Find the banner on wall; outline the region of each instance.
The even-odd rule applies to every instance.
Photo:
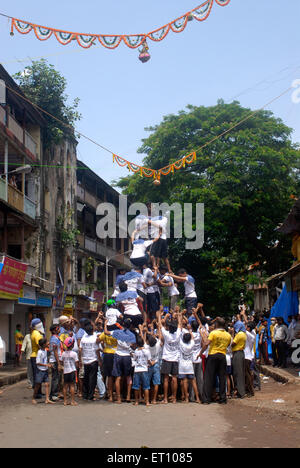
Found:
[[[2,261],[0,264],[0,298],[14,300],[18,300],[23,284],[27,270],[28,265],[23,263],[16,260],[11,259],[7,257],[3,257]]]
[[[35,306],[36,304],[36,292],[35,288],[29,286],[23,285],[22,290],[21,288],[20,296],[18,299],[18,304],[23,305],[28,305]]]

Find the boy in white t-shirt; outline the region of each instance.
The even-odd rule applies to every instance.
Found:
[[[169,375],[173,376],[171,385],[172,393],[172,403],[177,403],[178,373],[178,365],[180,353],[179,348],[180,339],[182,331],[182,316],[180,312],[178,315],[178,322],[170,319],[168,315],[166,317],[165,326],[162,327],[161,312],[157,312],[158,327],[161,332],[164,341],[161,372],[164,379],[164,404],[168,404]]]
[[[47,339],[43,338],[39,340],[39,348],[36,359],[37,371],[35,381],[34,393],[33,396],[32,403],[36,405],[37,403],[36,399],[39,391],[43,382],[45,385],[45,392],[46,396],[45,403],[48,404],[54,404],[54,402],[50,400],[49,395],[50,394],[49,377],[48,371],[53,365],[48,363],[48,355],[47,351],[48,343]]]
[[[79,367],[79,361],[78,354],[73,350],[75,342],[75,338],[69,337],[64,342],[66,349],[62,354],[60,358],[62,364],[64,369],[64,385],[63,389],[64,399],[64,406],[68,406],[68,401],[67,396],[69,391],[71,398],[71,406],[77,406],[75,399],[75,386],[77,374]]]
[[[168,289],[168,293],[170,302],[169,307],[170,305],[170,310],[174,311],[176,307],[180,297],[180,294],[175,284],[174,280],[167,272],[167,268],[163,266],[163,267],[160,268],[161,277],[162,278],[158,280],[160,286],[169,288]]]
[[[143,339],[139,334],[136,338],[137,348],[132,356],[132,362],[134,369],[134,373],[132,389],[134,390],[135,394],[135,406],[139,406],[139,395],[141,387],[144,391],[144,395],[145,401],[146,406],[150,406],[149,397],[150,385],[148,376],[148,372],[149,366],[155,365],[151,360],[151,355],[149,350],[145,348],[145,344]]]
[[[154,336],[154,329],[151,334],[148,331],[148,327],[144,325],[144,329],[140,328],[141,335],[145,343],[145,349],[150,351],[151,359],[151,364],[148,370],[148,378],[150,388],[153,383],[153,390],[151,398],[151,404],[157,405],[157,399],[159,387],[161,383],[160,360],[162,352],[163,341],[162,336],[158,329],[158,337]]]
[[[135,267],[142,268],[147,265],[148,265],[150,258],[148,251],[149,247],[153,245],[159,240],[161,235],[161,230],[155,239],[151,240],[146,240],[139,237],[139,231],[135,230],[132,235],[131,240],[132,241],[133,249],[130,259],[131,262]]]
[[[198,298],[197,300],[197,295],[195,289],[195,279],[190,275],[189,275],[185,269],[180,269],[178,272],[178,276],[177,276],[173,274],[168,274],[175,280],[173,281],[179,282],[184,284],[185,292],[185,304],[187,311],[187,315],[190,317],[192,314],[194,308],[197,308]]]
[[[122,316],[121,312],[117,309],[117,305],[115,300],[114,299],[110,299],[106,304],[108,308],[105,313],[105,316],[107,320],[107,327],[108,331],[112,331],[118,329],[120,328],[116,325],[118,321],[118,319],[122,318]]]
[[[195,343],[191,332],[191,328],[188,324],[189,332],[185,333],[181,337],[179,347],[180,354],[179,361],[179,374],[178,378],[183,381],[183,386],[184,400],[187,404],[189,401],[189,395],[188,384],[190,380],[192,386],[197,403],[201,403],[199,397],[199,395],[194,372],[194,367],[193,363],[194,359],[194,351]]]

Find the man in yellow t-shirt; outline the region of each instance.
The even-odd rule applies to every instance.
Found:
[[[246,332],[246,328],[243,322],[237,321],[234,325],[235,336],[233,340],[232,347],[233,356],[232,361],[232,369],[233,373],[234,385],[237,391],[237,398],[244,398],[246,394],[245,381],[245,356],[244,351],[246,346],[247,338]]]
[[[207,343],[203,347],[200,354],[202,354],[209,345],[209,352],[204,377],[204,387],[203,404],[208,404],[212,403],[212,397],[216,381],[216,377],[219,377],[220,395],[219,404],[227,404],[226,389],[226,371],[227,367],[226,358],[226,352],[232,341],[231,335],[225,331],[225,320],[221,318],[217,318],[215,322],[216,329],[210,333]]]
[[[21,325],[19,324],[16,325],[15,338],[15,358],[16,366],[20,366],[21,354],[21,350],[24,338],[23,334],[21,332]]]
[[[30,356],[32,367],[33,375],[33,379],[34,387],[36,382],[35,382],[37,371],[36,359],[38,351],[39,351],[39,342],[44,336],[44,328],[42,323],[40,319],[37,318],[32,320],[31,325],[31,339],[32,349],[31,358]],[[36,398],[40,398],[40,394],[38,394]]]
[[[99,336],[99,340],[103,347],[103,374],[104,382],[106,378],[108,379],[107,383],[107,387],[109,399],[110,402],[113,402],[113,378],[112,374],[114,363],[114,356],[117,349],[118,341],[110,335],[105,333],[107,330],[107,320],[105,323],[105,332]]]

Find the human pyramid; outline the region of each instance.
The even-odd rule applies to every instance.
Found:
[[[227,397],[234,394],[242,399],[247,392],[250,397],[254,395],[253,380],[250,365],[254,360],[255,328],[248,320],[245,307],[240,313],[233,327],[220,317],[212,320],[204,314],[203,304],[198,303],[194,278],[184,269],[180,269],[177,275],[173,275],[168,258],[167,233],[167,217],[152,218],[139,216],[135,222],[136,228],[132,235],[133,250],[131,257],[133,268],[131,272],[119,271],[113,295],[95,321],[84,319],[78,320],[63,316],[50,329],[52,335],[49,345],[41,334],[39,319],[33,320],[31,339],[33,347],[34,389],[33,404],[39,397],[41,384],[46,383],[46,403],[53,403],[61,397],[61,383],[63,379],[64,404],[68,405],[68,391],[71,396],[71,404],[76,406],[75,395],[77,385],[77,395],[84,400],[94,401],[97,386],[100,397],[119,404],[123,401],[131,402],[133,395],[135,406],[142,402],[147,406],[161,402],[165,404],[181,401],[209,404],[216,400],[220,403],[227,403]],[[160,301],[162,287],[168,289],[169,307],[166,312]],[[185,309],[179,307],[180,294],[176,283],[183,283],[185,291]],[[48,368],[52,369],[51,389],[49,383]],[[47,349],[48,345],[50,353],[49,363]]]

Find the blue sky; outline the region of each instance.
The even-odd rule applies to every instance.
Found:
[[[182,34],[170,33],[165,40],[159,43],[149,43],[152,59],[146,64],[139,63],[137,50],[132,50],[122,45],[113,52],[100,46],[85,51],[75,44],[63,47],[53,38],[45,42],[38,41],[32,32],[26,36],[16,34],[11,38],[8,20],[0,17],[0,40],[1,46],[0,61],[11,74],[22,69],[31,62],[29,58],[46,57],[68,80],[68,93],[71,98],[80,97],[80,108],[83,118],[78,125],[79,130],[118,154],[134,162],[140,163],[143,156],[136,153],[141,141],[147,134],[143,128],[159,123],[164,115],[176,113],[187,105],[214,105],[220,97],[229,102],[235,96],[245,106],[257,109],[289,87],[293,81],[300,78],[300,35],[299,28],[300,0],[231,0],[230,6],[222,7],[215,4],[209,19],[202,23],[192,21]],[[52,0],[44,3],[33,0],[11,0],[0,7],[0,12],[40,24],[73,31],[110,34],[148,32],[172,20],[200,4],[202,0],[154,0],[143,2],[136,0],[85,0]],[[108,182],[126,174],[126,170],[112,164],[112,156],[82,138],[78,147],[78,157]],[[292,103],[292,92],[268,107],[288,125],[295,129],[293,139],[300,142],[300,104]]]

